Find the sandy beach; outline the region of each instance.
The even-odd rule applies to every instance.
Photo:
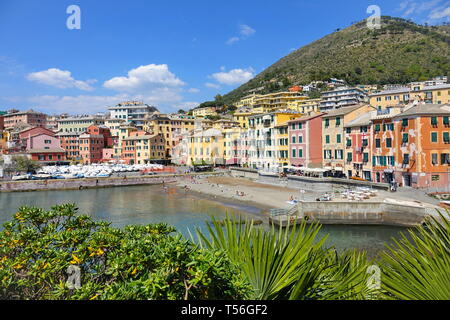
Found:
[[[186,187],[191,191],[203,193],[215,197],[237,200],[238,201],[249,202],[253,205],[262,206],[268,208],[288,208],[293,205],[288,203],[291,196],[298,198],[299,190],[283,187],[253,182],[247,179],[222,176],[212,176],[214,177],[196,178],[187,177],[178,181],[177,185],[182,188]]]
[[[237,178],[224,175],[226,176],[193,177],[187,176],[180,179],[176,182],[177,186],[183,188],[187,187],[186,192],[198,192],[215,198],[232,199],[230,200],[245,202],[254,206],[258,206],[267,209],[273,208],[280,209],[287,209],[292,207],[291,197],[297,200],[314,201],[324,192],[317,192],[313,190],[303,190],[306,192],[301,194],[299,189],[290,188],[282,185],[268,184],[256,182],[243,178]],[[378,201],[382,202],[386,199],[393,201],[404,202],[412,202],[429,207],[436,208],[439,201],[428,196],[420,190],[410,189],[403,189],[395,193],[379,190],[376,197],[371,198],[369,201]],[[332,201],[348,201],[336,196]]]

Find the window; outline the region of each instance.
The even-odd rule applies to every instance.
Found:
[[[299,136],[299,143],[303,143],[303,136]]]
[[[432,159],[432,165],[437,165],[439,164],[438,159],[438,154],[433,153],[432,155],[431,153]]]
[[[51,140],[45,140],[44,143],[47,144],[51,144]]]
[[[443,135],[443,139],[444,143],[448,144],[449,142],[450,144],[450,133],[448,132],[444,132]]]
[[[346,145],[347,147],[351,147],[352,145],[352,140],[351,139],[347,139],[347,144]]]
[[[408,125],[408,119],[403,119],[402,122],[402,127],[407,127]]]
[[[404,165],[408,165],[410,161],[409,154],[404,154],[404,158],[403,163]]]
[[[327,134],[325,138],[327,139],[325,139],[327,144],[331,143],[330,142],[330,136],[328,135]]]
[[[347,162],[352,162],[352,153],[350,152],[348,153],[347,154]]]
[[[387,148],[391,148],[392,146],[392,138],[387,138],[386,141],[386,146]]]
[[[369,161],[369,153],[364,153],[363,156],[363,161],[364,163],[368,163]]]
[[[381,128],[380,124],[376,124],[375,127],[375,132],[380,132]]]
[[[441,165],[450,165],[450,154],[446,153],[442,153],[441,156]]]
[[[449,126],[450,122],[449,124],[449,117],[447,116],[445,117],[443,117],[443,123],[445,126]]]
[[[431,142],[436,143],[438,142],[438,133],[436,132],[432,132],[431,135]]]
[[[296,156],[296,149],[292,149],[291,154],[292,154],[292,158],[295,158]]]
[[[362,141],[362,145],[363,147],[367,147],[368,145],[368,139],[363,139]]]
[[[303,124],[301,123],[299,123],[298,126],[299,129],[303,129]]]
[[[364,126],[360,127],[360,132],[363,133],[367,133],[368,131],[368,127],[367,126]]]
[[[433,126],[437,126],[438,124],[438,122],[437,117],[431,117],[431,125]]]
[[[296,142],[296,137],[294,136],[292,136],[292,143],[295,144]]]
[[[325,127],[329,127],[329,119],[325,119]]]
[[[349,134],[351,133],[351,128],[346,128],[346,133]]]
[[[402,142],[403,144],[408,143],[409,137],[408,133],[404,133],[403,136]]]
[[[339,133],[336,137],[336,139],[337,143],[341,143],[341,136]]]
[[[338,116],[336,119],[336,127],[339,127],[341,123],[341,120]]]
[[[376,139],[375,142],[376,148],[381,148],[381,139]]]
[[[303,149],[299,149],[298,152],[299,150],[299,158],[303,158]]]

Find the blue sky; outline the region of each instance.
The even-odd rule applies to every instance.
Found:
[[[368,5],[379,5],[382,15],[398,16],[432,24],[450,21],[450,0],[345,0],[339,1],[311,0],[230,0],[226,1],[208,0],[175,0],[169,1],[135,0],[122,1],[90,0],[0,0],[0,110],[33,108],[50,114],[57,113],[85,114],[105,111],[108,105],[113,105],[123,100],[138,99],[154,105],[164,112],[173,112],[181,108],[188,109],[219,94],[225,94],[245,82],[290,52],[341,28],[368,17],[367,9]],[[70,5],[78,5],[81,11],[81,29],[70,30],[65,23],[70,15],[66,11]]]

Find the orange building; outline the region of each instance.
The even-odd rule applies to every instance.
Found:
[[[397,182],[403,186],[407,186],[419,188],[430,188],[437,191],[442,190],[447,191],[450,187],[450,104],[441,105],[435,104],[419,104],[406,109],[401,113],[394,117],[395,133],[396,162],[395,177]]]

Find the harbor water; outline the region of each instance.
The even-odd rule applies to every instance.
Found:
[[[220,200],[209,197],[191,193],[175,187],[164,188],[158,184],[153,186],[139,186],[69,191],[52,191],[5,193],[0,193],[0,225],[10,220],[20,206],[33,206],[47,209],[56,204],[76,203],[80,213],[89,215],[96,219],[110,221],[114,227],[122,227],[126,225],[136,224],[166,223],[176,227],[178,231],[187,237],[197,228],[204,230],[207,222],[211,220],[211,216],[220,219],[226,218],[227,213],[264,221],[264,227],[268,227],[268,217],[263,209],[244,204]],[[379,252],[384,249],[386,244],[392,244],[392,238],[399,238],[401,232],[407,232],[404,228],[385,226],[334,226],[322,226],[319,236],[322,237],[328,235],[327,246],[333,246],[339,251],[349,249],[366,250],[369,257],[376,257]]]

